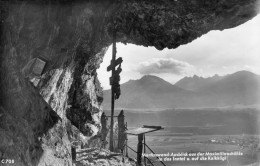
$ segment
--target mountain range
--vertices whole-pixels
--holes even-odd
[[[214,107],[218,107],[240,105],[244,106],[249,105],[258,104],[260,97],[260,76],[248,71],[239,71],[235,73],[223,76],[216,75],[212,77],[205,78],[197,76],[189,77],[185,77],[174,84],[174,85],[156,76],[150,75],[146,75],[137,80],[131,80],[121,85],[121,96],[115,103],[115,108],[142,109],[157,109],[180,108]],[[103,109],[110,109],[111,97],[111,90],[105,90],[103,95],[104,99],[103,104]]]

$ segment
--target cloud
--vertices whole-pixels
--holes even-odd
[[[181,61],[171,58],[155,58],[148,61],[140,63],[140,64],[137,70],[140,74],[156,74],[169,73],[177,75],[181,75],[186,73],[192,70],[193,68],[193,66],[186,62]]]

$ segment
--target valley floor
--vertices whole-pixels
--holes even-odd
[[[152,150],[158,154],[176,154],[181,153],[194,154],[210,152],[239,152],[241,155],[228,156],[228,157],[211,161],[208,160],[208,156],[206,156],[207,160],[203,160],[200,155],[199,160],[193,161],[187,161],[188,155],[185,159],[185,161],[173,161],[172,155],[169,157],[172,161],[163,161],[168,166],[230,166],[248,166],[246,165],[255,166],[259,166],[260,160],[259,136],[245,135],[241,136],[237,135],[205,135],[183,136],[172,136],[168,135],[168,131],[164,131],[160,133],[155,135],[146,134],[146,143]],[[137,137],[130,135],[128,144],[135,149],[137,144]],[[151,158],[154,162],[154,166],[159,166],[161,165],[156,158]],[[136,157],[136,154],[130,152],[130,157]],[[149,154],[151,153],[147,148],[145,153]],[[196,155],[194,158],[198,157]]]

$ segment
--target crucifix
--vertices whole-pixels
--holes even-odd
[[[107,71],[112,71],[112,76],[110,77],[111,93],[111,113],[110,130],[110,144],[109,148],[111,152],[112,151],[114,150],[113,141],[113,134],[114,118],[113,120],[114,114],[114,103],[116,99],[118,99],[121,93],[120,88],[120,75],[119,75],[121,72],[122,71],[121,64],[123,61],[122,57],[118,57],[120,58],[116,59],[116,33],[114,30],[113,37],[112,55],[112,59],[110,64],[107,68]],[[117,70],[116,68],[117,66]]]

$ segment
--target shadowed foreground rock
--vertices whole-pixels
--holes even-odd
[[[158,49],[169,48],[175,48],[180,45],[188,43],[211,30],[221,30],[234,27],[247,21],[256,15],[259,2],[255,0],[167,0],[131,0],[127,1],[119,0],[80,1],[58,0],[41,0],[36,2],[28,0],[13,1],[0,1],[1,13],[0,17],[1,21],[0,88],[0,158],[14,159],[14,165],[20,166],[35,165],[72,165],[71,154],[71,143],[75,141],[82,141],[84,147],[93,148],[100,146],[100,117],[102,112],[100,105],[103,99],[102,92],[96,71],[102,61],[107,48],[112,42],[111,38],[113,30],[117,30],[117,42],[130,43],[146,46],[153,46]],[[23,71],[32,58],[43,58],[46,62],[41,80],[37,87],[33,86]]]
[[[108,150],[100,149],[81,149],[83,150],[78,150],[76,156],[76,165],[80,166],[91,165],[113,166],[121,165],[124,166],[130,166],[135,165],[135,161],[126,157],[119,153],[112,153]]]

